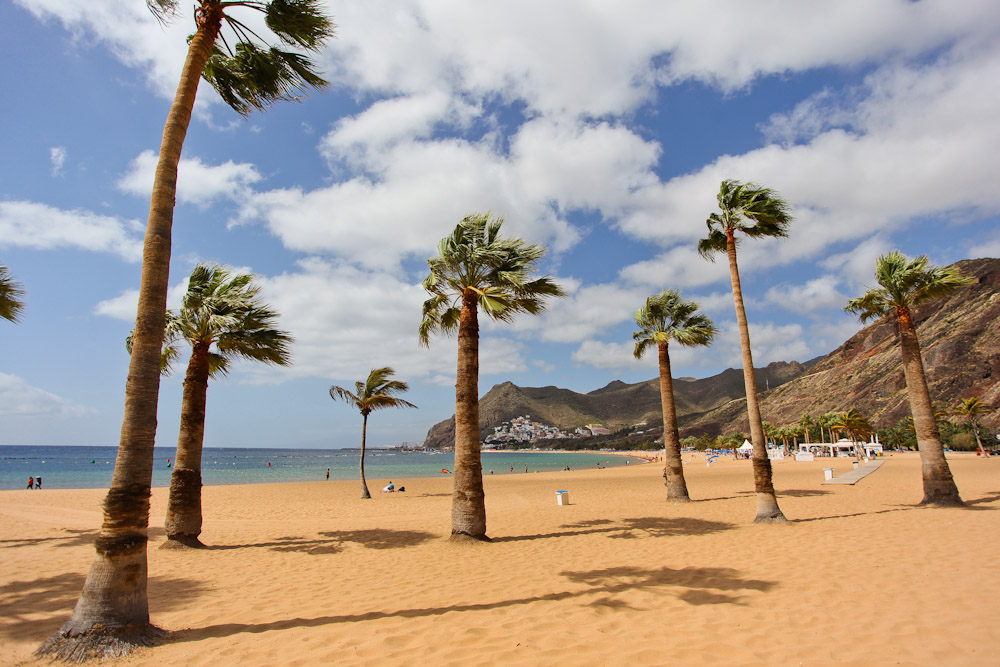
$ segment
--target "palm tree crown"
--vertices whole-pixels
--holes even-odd
[[[758,186],[752,183],[743,183],[733,180],[724,180],[721,185],[717,198],[721,213],[711,213],[706,222],[709,232],[707,237],[698,242],[698,251],[704,257],[712,260],[717,253],[726,251],[728,239],[738,244],[738,234],[750,238],[775,237],[786,237],[789,225],[792,220],[787,202],[770,189]]]
[[[869,289],[864,295],[850,300],[844,310],[857,315],[862,322],[867,322],[892,311],[900,313],[902,308],[907,310],[924,302],[946,296],[960,287],[975,283],[975,279],[966,276],[955,268],[930,266],[927,256],[920,256],[911,260],[899,251],[895,250],[877,258],[875,276],[882,289]]]
[[[289,333],[275,329],[279,313],[259,300],[260,286],[254,282],[254,274],[232,273],[226,267],[201,263],[192,271],[182,305],[178,312],[168,311],[164,347],[161,368],[164,375],[169,375],[180,354],[177,343],[184,339],[193,347],[199,346],[207,349],[210,378],[225,377],[232,361],[240,358],[275,365],[287,365],[291,362],[290,346],[294,339]],[[131,345],[131,335],[126,345]]]
[[[363,416],[367,416],[372,412],[380,409],[406,407],[413,408],[417,406],[403,399],[394,396],[394,394],[406,392],[409,388],[406,382],[389,379],[396,373],[390,366],[372,370],[365,382],[356,381],[354,393],[337,385],[330,387],[329,393],[333,400],[343,400],[349,405],[358,409]]]
[[[677,290],[663,290],[659,294],[647,297],[645,304],[635,312],[635,321],[640,330],[633,333],[633,338],[636,342],[634,352],[636,359],[641,358],[650,346],[666,345],[672,340],[683,346],[709,346],[716,335],[717,329],[711,319],[698,312],[699,304],[693,301],[685,301]]]
[[[21,298],[26,293],[21,285],[13,279],[6,266],[0,264],[0,317],[15,323],[19,321],[22,312],[24,308],[24,304]]]
[[[510,321],[518,313],[536,314],[545,309],[545,297],[566,295],[561,287],[548,277],[529,279],[546,250],[541,245],[525,243],[521,238],[501,237],[499,233],[503,222],[502,218],[489,219],[488,214],[466,216],[456,227],[453,233],[438,243],[438,255],[428,259],[430,272],[421,285],[432,295],[423,305],[423,318],[419,328],[419,337],[422,345],[429,345],[429,336],[436,331],[446,333],[457,330],[463,296],[474,295],[479,309],[491,318],[500,321]]]
[[[319,75],[311,58],[294,50],[266,44],[266,40],[245,23],[230,14],[233,8],[240,7],[263,13],[266,25],[278,38],[283,46],[317,53],[328,38],[333,37],[335,25],[322,13],[320,0],[201,0],[196,3],[195,14],[199,30],[204,26],[214,27],[216,37],[202,74],[227,104],[244,116],[256,109],[261,110],[278,101],[298,101],[307,88],[324,88],[329,84]],[[176,14],[181,3],[176,0],[147,0],[147,5],[158,19],[164,22]],[[223,23],[232,30],[232,46],[220,30]]]

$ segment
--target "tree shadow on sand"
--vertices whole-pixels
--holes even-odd
[[[433,534],[417,531],[374,529],[348,531],[332,531],[319,533],[320,538],[310,538],[295,536],[279,537],[272,541],[232,545],[216,545],[205,547],[210,550],[229,550],[249,548],[268,548],[273,551],[282,552],[299,552],[314,555],[325,555],[336,554],[343,550],[345,543],[352,542],[371,549],[388,549],[414,546],[436,538]]]
[[[496,543],[576,536],[603,533],[608,533],[610,537],[618,539],[637,539],[644,536],[649,537],[667,537],[675,535],[702,535],[735,528],[735,524],[691,518],[640,517],[623,519],[619,521],[601,520],[588,521],[562,526],[569,530],[539,534],[494,537],[492,541]]]
[[[560,573],[574,588],[543,594],[488,602],[370,612],[359,614],[332,615],[309,618],[296,618],[257,624],[228,623],[171,632],[166,643],[182,643],[229,637],[246,633],[254,634],[300,628],[322,627],[328,625],[372,621],[388,618],[417,618],[438,616],[448,613],[478,612],[540,603],[579,599],[581,605],[620,608],[632,608],[626,601],[615,598],[616,594],[643,590],[674,596],[692,605],[713,604],[744,604],[740,591],[769,592],[777,582],[742,578],[736,569],[707,567],[674,569],[666,567],[651,569],[627,566],[580,572],[566,571]]]
[[[782,497],[813,497],[831,494],[832,491],[825,489],[791,489],[789,490],[776,490],[776,494],[779,499]],[[736,495],[707,498],[691,499],[695,503],[727,500],[744,499],[757,493],[753,490],[735,492]]]
[[[9,539],[5,540],[0,540],[0,548],[13,548],[47,543],[51,543],[50,546],[67,547],[82,546],[92,544],[98,534],[98,530],[86,530],[64,529],[65,535],[59,536]]]
[[[41,640],[57,631],[64,621],[68,619],[82,591],[86,576],[82,573],[66,573],[57,575],[22,581],[13,581],[0,589],[0,646],[7,640],[20,641]],[[183,578],[149,577],[148,584],[150,606],[158,611],[167,611],[183,607],[202,594],[206,587],[203,581]],[[47,618],[37,618],[43,614]]]

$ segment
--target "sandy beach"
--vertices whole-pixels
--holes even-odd
[[[153,489],[149,593],[152,621],[170,632],[164,644],[113,663],[125,665],[280,665],[353,664],[478,665],[829,664],[1000,665],[1000,597],[996,583],[1000,566],[1000,459],[950,453],[950,464],[968,509],[921,508],[920,462],[916,454],[896,455],[855,486],[822,485],[824,462],[775,462],[774,479],[789,525],[752,525],[755,509],[750,462],[721,459],[708,468],[701,457],[685,465],[692,504],[667,504],[659,465],[549,473],[485,476],[490,544],[450,544],[450,478],[392,480],[408,491],[361,500],[357,481],[205,487],[205,551],[160,550],[167,489]],[[0,665],[31,665],[33,649],[67,619],[83,585],[100,519],[101,489],[0,492]],[[555,490],[569,490],[570,505],[557,506]],[[836,459],[835,475],[851,470],[851,460]],[[369,480],[374,492],[386,480]]]

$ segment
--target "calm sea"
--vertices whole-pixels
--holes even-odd
[[[313,481],[325,480],[327,467],[333,480],[358,479],[359,449],[320,450],[314,449],[204,448],[202,464],[203,483],[207,485]],[[0,490],[25,489],[29,477],[43,477],[43,489],[70,488],[109,488],[118,447],[60,446],[0,446]],[[526,466],[529,471],[557,471],[566,468],[589,468],[640,463],[641,459],[594,453],[557,453],[483,452],[482,459],[484,475],[492,470],[497,474],[514,472],[523,474]],[[376,486],[382,480],[440,476],[442,469],[453,470],[454,456],[451,452],[431,453],[368,449],[365,458],[366,477]],[[152,486],[169,486],[171,470],[167,462],[174,462],[175,449],[156,447]]]

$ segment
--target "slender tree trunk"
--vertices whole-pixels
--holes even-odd
[[[165,525],[167,540],[160,548],[204,547],[199,538],[203,523],[201,498],[202,482],[201,474],[209,369],[209,343],[197,342],[192,345],[192,352],[184,382],[180,425],[175,462],[171,478]]]
[[[945,456],[927,386],[918,340],[909,309],[905,305],[896,309],[900,335],[900,343],[907,389],[922,466],[924,496],[920,504],[931,504],[945,506],[963,505]]]
[[[679,434],[676,413],[671,370],[667,343],[659,343],[659,364],[661,403],[663,418],[664,448],[665,466],[667,473],[667,500],[673,502],[689,502],[690,498],[686,484],[680,450]]]
[[[459,324],[456,390],[456,413],[454,482],[452,514],[452,539],[472,539],[489,542],[486,532],[485,494],[483,489],[479,431],[478,381],[479,369],[479,337],[476,294],[469,289],[464,295]]]
[[[757,513],[754,523],[770,523],[785,522],[786,519],[778,505],[773,485],[771,463],[767,456],[766,442],[759,409],[749,333],[742,294],[736,254],[735,238],[730,233],[727,237],[727,253],[729,261],[735,308],[740,337],[747,404],[747,409],[753,449],[753,467],[755,487],[757,499]]]
[[[125,405],[117,459],[109,492],[104,502],[104,520],[95,544],[95,555],[82,592],[69,620],[38,649],[38,654],[74,660],[92,656],[104,657],[125,654],[134,646],[151,644],[161,632],[149,623],[147,587],[147,536],[160,369],[160,357],[164,332],[177,169],[197,90],[199,79],[221,25],[222,7],[214,6],[215,12],[199,16],[198,30],[191,40],[180,82],[164,128],[145,235],[138,308],[125,393]]]
[[[364,464],[366,445],[366,431],[368,415],[367,413],[363,413],[363,422],[360,459],[360,475],[362,494],[362,499],[370,499],[371,497],[366,481]]]
[[[978,429],[978,425],[973,418],[971,421],[978,447],[980,451],[980,455],[984,458],[988,456],[982,443]]]

